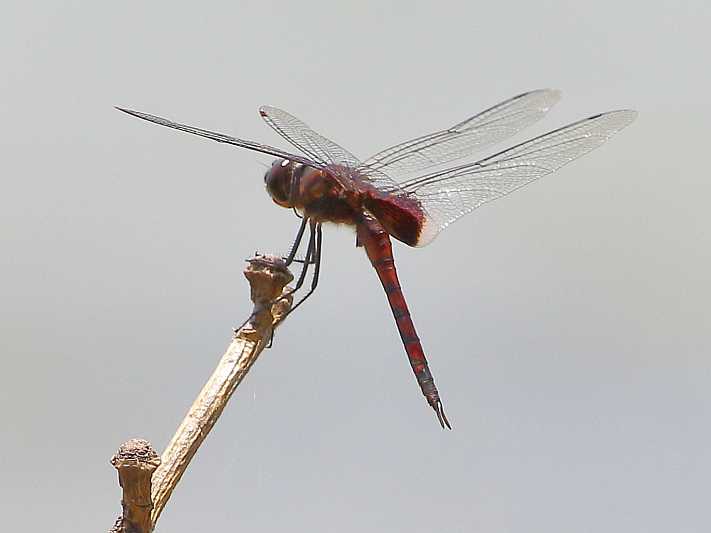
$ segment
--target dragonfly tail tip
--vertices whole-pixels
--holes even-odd
[[[445,414],[441,400],[437,398],[433,401],[429,402],[431,406],[435,411],[442,429],[447,429],[452,430],[452,427],[450,423]]]

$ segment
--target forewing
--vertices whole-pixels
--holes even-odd
[[[447,129],[407,141],[384,150],[364,161],[359,169],[364,174],[374,171],[384,173],[396,180],[401,180],[432,167],[466,157],[482,149],[511,136],[542,118],[547,112],[560,98],[560,92],[552,89],[541,89],[520,94],[498,104]]]
[[[331,140],[315,132],[304,122],[283,110],[269,106],[262,106],[259,111],[264,121],[291,144],[310,157],[323,165],[341,165],[351,167],[357,167],[360,163],[355,156]]]
[[[506,195],[525,185],[557,170],[568,163],[598,147],[614,134],[631,123],[636,116],[636,111],[620,110],[592,116],[535,138],[477,162],[434,173],[399,184],[402,189],[417,198],[429,217],[416,245],[421,246],[430,243],[440,231],[459,218],[486,203]]]
[[[282,158],[287,159],[318,168],[322,168],[323,164],[317,161],[312,160],[297,154],[292,154],[271,146],[246,140],[240,139],[223,134],[171,121],[161,117],[133,110],[117,107],[116,109],[138,118],[157,124],[203,137],[219,142],[225,143]]]

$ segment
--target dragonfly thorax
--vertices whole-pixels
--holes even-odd
[[[268,192],[276,204],[283,207],[296,209],[309,217],[322,222],[347,223],[355,223],[356,214],[362,211],[362,201],[364,195],[343,186],[340,180],[327,170],[316,168],[286,159],[277,159],[265,175],[265,183]]]

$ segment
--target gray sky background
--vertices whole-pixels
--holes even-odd
[[[263,189],[263,167],[271,158],[159,128],[120,114],[111,106],[127,106],[286,148],[255,112],[261,103],[282,106],[363,158],[393,143],[446,126],[526,89],[560,87],[565,98],[546,118],[512,143],[599,111],[629,107],[640,110],[639,120],[600,149],[542,181],[466,216],[423,250],[396,245],[400,276],[454,430],[442,432],[415,384],[377,277],[347,227],[326,229],[324,273],[318,294],[284,325],[195,459],[160,521],[160,531],[519,532],[692,533],[709,531],[708,494],[711,471],[710,237],[708,148],[711,80],[708,2],[483,2],[447,3],[225,2],[209,4],[72,2],[6,3],[0,23],[2,187],[0,195],[0,417],[0,504],[5,531],[104,531],[119,512],[119,488],[108,460],[122,441],[138,435],[163,448],[249,307],[242,261],[256,250],[284,252],[298,225],[292,214],[273,205]]]

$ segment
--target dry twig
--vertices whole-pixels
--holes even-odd
[[[236,332],[232,341],[213,373],[194,402],[160,459],[159,463],[153,462],[153,476],[151,488],[151,476],[128,475],[121,477],[122,470],[118,466],[121,485],[124,490],[124,515],[117,522],[112,531],[127,533],[148,533],[153,529],[170,496],[199,447],[221,414],[234,391],[270,340],[274,329],[285,316],[292,303],[291,296],[273,301],[286,291],[285,286],[294,278],[280,258],[268,256],[259,256],[249,261],[244,273],[250,284],[254,310],[248,321]],[[130,491],[141,494],[139,506],[130,506],[127,516],[127,486]],[[140,517],[140,526],[134,526],[136,516]],[[144,487],[147,481],[150,492],[150,498]],[[146,508],[150,519],[146,520]]]

